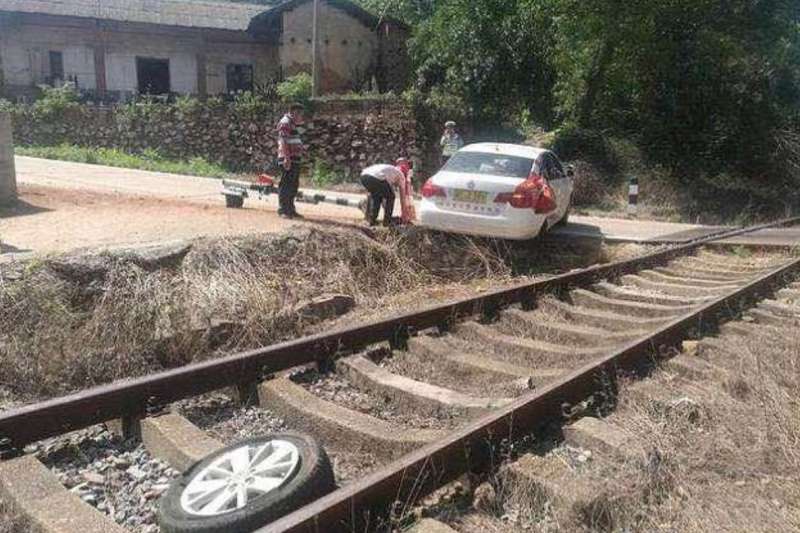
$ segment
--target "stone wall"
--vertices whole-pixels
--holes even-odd
[[[14,161],[14,147],[11,128],[11,122],[7,114],[0,112],[0,204],[10,203],[16,199],[16,179]]]
[[[19,145],[52,145],[67,143],[85,146],[116,148],[135,153],[154,148],[166,156],[186,159],[199,156],[211,161],[218,161],[236,170],[251,171],[259,169],[274,159],[276,152],[275,126],[284,112],[278,107],[260,107],[251,110],[237,103],[226,104],[210,101],[206,103],[195,102],[190,109],[176,105],[152,104],[134,104],[112,107],[75,106],[54,115],[43,115],[32,107],[16,107],[14,113],[14,133]],[[309,116],[305,138],[310,150],[309,159],[324,162],[330,167],[348,175],[357,175],[364,166],[377,162],[390,162],[401,156],[420,158],[423,152],[418,142],[417,125],[412,112],[397,101],[335,101],[314,104],[314,113]]]

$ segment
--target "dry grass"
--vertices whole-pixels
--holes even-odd
[[[642,456],[626,461],[594,455],[588,462],[575,463],[568,456],[575,451],[561,445],[547,452],[563,461],[592,495],[579,506],[567,509],[543,496],[534,486],[504,477],[492,479],[497,495],[483,510],[450,508],[438,516],[456,526],[460,532],[565,531],[773,532],[800,531],[800,332],[795,328],[760,327],[759,333],[748,337],[722,336],[713,343],[701,344],[700,356],[724,370],[711,379],[691,380],[667,370],[658,371],[645,382],[622,382],[620,403],[607,420],[630,433],[642,444]]]
[[[0,390],[7,390],[14,401],[31,401],[170,368],[224,353],[263,346],[346,322],[377,318],[521,281],[537,274],[567,270],[607,260],[609,249],[600,245],[544,243],[539,247],[433,233],[416,228],[400,232],[381,232],[372,240],[358,231],[304,228],[280,235],[199,241],[179,264],[155,268],[129,255],[101,255],[81,258],[55,257],[28,263],[21,276],[0,278]],[[351,295],[357,300],[356,310],[339,322],[308,323],[294,310],[298,304],[330,292]],[[222,322],[236,323],[235,333],[220,340],[208,334],[209,326]]]
[[[228,239],[198,242],[178,266],[151,269],[128,256],[103,255],[81,260],[53,258],[29,264],[18,280],[0,279],[0,390],[7,389],[14,399],[29,401],[181,365],[225,352],[261,346],[293,337],[310,329],[293,310],[297,304],[323,294],[338,293],[352,295],[367,314],[392,299],[443,284],[467,284],[488,279],[498,283],[511,278],[513,258],[494,242],[417,232],[380,234],[375,241],[356,231],[309,229],[271,237]],[[202,331],[213,321],[230,321],[241,325],[236,334],[219,347]]]
[[[782,338],[765,333],[748,337],[722,337],[723,351],[709,350],[705,354],[713,363],[725,369],[727,373],[718,379],[692,383],[664,371],[653,378],[662,394],[675,399],[687,398],[697,406],[690,409],[665,408],[657,403],[625,402],[612,418],[614,422],[634,432],[647,447],[658,455],[670,481],[657,504],[648,508],[646,513],[635,520],[646,529],[666,526],[675,531],[728,531],[732,532],[787,531],[800,529],[800,358],[800,335],[797,330],[786,329]]]

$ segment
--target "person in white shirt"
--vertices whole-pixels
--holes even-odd
[[[405,179],[404,173],[395,166],[384,164],[376,164],[363,169],[360,179],[361,183],[369,193],[370,199],[367,209],[367,220],[370,226],[374,226],[377,222],[381,204],[384,209],[384,226],[392,225],[394,206],[396,197],[394,189],[399,188]]]

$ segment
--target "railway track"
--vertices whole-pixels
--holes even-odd
[[[697,335],[722,316],[756,300],[800,271],[800,260],[779,253],[746,259],[704,248],[714,240],[765,227],[761,226],[727,233],[634,259],[590,268],[391,319],[319,335],[127,382],[103,387],[0,414],[0,433],[6,478],[14,464],[20,477],[27,471],[45,475],[30,457],[19,458],[28,444],[113,420],[123,434],[138,434],[152,455],[181,470],[224,444],[190,422],[192,407],[182,407],[170,413],[169,405],[216,390],[232,388],[245,409],[267,412],[281,421],[281,429],[302,430],[324,443],[333,457],[339,489],[265,526],[261,531],[338,531],[371,530],[399,502],[409,505],[466,473],[479,477],[495,470],[498,459],[527,437],[600,408],[616,396],[616,379],[620,372],[638,372],[677,352],[683,340]],[[795,308],[771,301],[754,310],[758,321],[781,320]],[[24,488],[0,480],[0,490],[8,500],[25,509]],[[77,520],[98,520],[89,505],[83,503]],[[679,357],[673,364],[692,366]],[[40,510],[34,521],[47,521]],[[103,522],[98,531],[111,529]]]

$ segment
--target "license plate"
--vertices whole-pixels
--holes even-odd
[[[455,201],[467,203],[471,203],[482,204],[486,203],[488,195],[485,191],[460,190],[456,190],[454,196]]]

